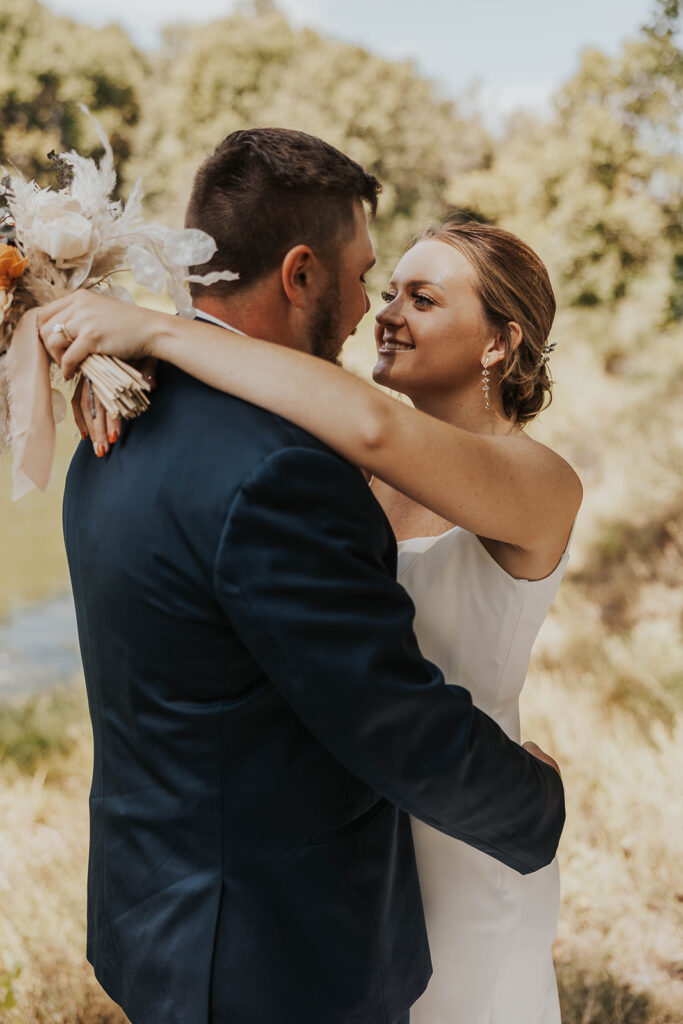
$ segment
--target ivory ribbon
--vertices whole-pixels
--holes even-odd
[[[56,434],[50,377],[50,360],[38,333],[36,310],[29,310],[21,319],[15,330],[8,353],[8,368],[12,443],[14,455],[13,468],[13,500],[19,499],[34,486],[45,492],[49,483],[54,458]]]

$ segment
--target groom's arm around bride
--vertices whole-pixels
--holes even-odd
[[[360,473],[329,452],[290,447],[266,459],[246,482],[230,509],[216,562],[217,592],[225,610],[271,680],[304,723],[348,769],[397,806],[525,874],[546,865],[555,854],[564,819],[562,787],[558,773],[508,739],[489,717],[473,706],[468,690],[445,684],[439,669],[421,657],[412,631],[413,607],[407,594],[392,578],[396,554],[391,531]]]

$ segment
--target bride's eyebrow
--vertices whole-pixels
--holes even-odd
[[[442,288],[442,285],[438,282],[425,279],[417,279],[406,282],[404,287],[408,289],[426,286],[430,286]],[[389,287],[396,287],[396,282],[392,279],[389,283]]]

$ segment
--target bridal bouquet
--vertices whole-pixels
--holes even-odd
[[[110,280],[116,272],[128,270],[139,284],[159,294],[167,289],[180,315],[192,315],[188,280],[208,284],[238,277],[229,271],[190,276],[188,267],[208,262],[217,249],[212,237],[196,229],[176,230],[145,220],[142,210],[142,188],[139,180],[126,204],[112,198],[116,180],[112,148],[99,122],[92,118],[105,153],[99,163],[73,152],[49,155],[56,161],[62,178],[57,189],[43,188],[17,174],[7,175],[0,184],[0,456],[14,449],[14,498],[36,485],[43,491],[48,484],[54,451],[55,420],[63,416],[65,405],[62,395],[50,387],[61,380],[58,367],[50,366],[31,310],[79,288],[90,288],[133,303],[130,293]],[[131,419],[148,408],[150,385],[135,368],[107,356],[93,355],[84,360],[81,370],[109,413]]]

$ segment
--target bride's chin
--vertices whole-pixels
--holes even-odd
[[[375,383],[395,391],[404,391],[405,382],[401,380],[401,375],[391,371],[395,368],[389,366],[380,358],[372,370],[372,378]]]

